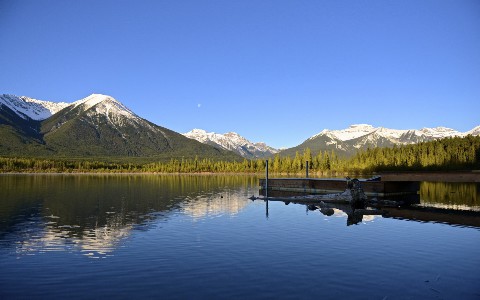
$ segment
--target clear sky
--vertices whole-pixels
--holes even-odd
[[[382,0],[374,1],[352,0],[312,1],[250,0],[88,1],[0,0],[0,93],[23,95],[43,100],[73,102],[94,93],[108,94],[120,101],[140,116],[157,124],[182,133],[198,128],[221,133],[235,131],[254,142],[263,141],[274,147],[292,147],[324,129],[343,129],[351,124],[362,123],[398,129],[444,126],[461,131],[467,131],[480,124],[480,0]]]

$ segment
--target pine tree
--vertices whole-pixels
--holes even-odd
[[[302,170],[303,166],[302,158],[300,156],[298,151],[296,151],[296,153],[295,157],[293,161],[293,166],[294,170],[293,171],[298,173],[299,172]]]

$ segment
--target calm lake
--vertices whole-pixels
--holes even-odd
[[[420,204],[410,209],[395,209],[387,216],[364,216],[360,222],[349,226],[348,215],[338,208],[332,216],[323,215],[319,210],[309,211],[305,205],[277,202],[252,201],[247,198],[258,193],[258,178],[252,176],[180,175],[0,175],[0,299],[26,298],[31,299],[87,298],[232,299],[480,299],[480,188],[478,184],[447,183],[421,183]]]

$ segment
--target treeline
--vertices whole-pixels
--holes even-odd
[[[309,164],[310,173],[318,174],[345,173],[369,173],[381,171],[418,171],[465,170],[480,169],[480,137],[468,136],[463,138],[455,137],[409,145],[361,150],[351,158],[339,158],[334,151],[325,151],[313,156],[307,147],[301,155],[298,151],[294,158],[276,155],[270,168],[275,173],[304,173],[307,160]]]
[[[113,163],[98,161],[94,161],[78,160],[72,161],[61,159],[49,159],[27,158],[10,158],[0,157],[0,172],[43,172],[52,173],[75,172],[137,172],[141,170],[142,165],[127,163]]]
[[[86,161],[84,160],[72,161],[61,159],[13,158],[0,157],[0,172],[23,172],[42,173],[95,172],[101,173],[105,172],[110,173],[191,173],[218,173],[222,172],[231,173],[256,173],[265,171],[266,162],[263,160],[249,160],[245,159],[240,162],[235,162],[217,161],[210,159],[172,159],[167,162],[162,162],[143,164],[126,163],[95,161]]]
[[[480,169],[480,136],[475,137],[470,135],[463,138],[458,137],[448,138],[427,142],[390,148],[377,148],[361,151],[349,160],[349,168],[355,170],[370,171],[400,170],[398,171],[421,170],[443,170]]]
[[[480,169],[480,137],[467,136],[463,138],[457,137],[403,146],[395,146],[391,148],[377,148],[360,151],[351,158],[339,158],[334,151],[326,151],[313,155],[308,147],[300,155],[298,151],[294,157],[277,155],[269,161],[269,172],[280,174],[304,174],[308,164],[310,174],[318,174],[369,173],[379,171],[449,170],[457,170]],[[265,172],[266,161],[259,159],[228,162],[209,159],[172,159],[167,162],[143,163],[128,163],[58,159],[15,158],[0,157],[0,172],[98,172],[121,173],[129,172],[172,173],[222,173],[258,173]]]

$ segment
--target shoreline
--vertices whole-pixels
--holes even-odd
[[[394,171],[378,173],[342,173],[338,172],[326,173],[311,173],[308,178],[314,179],[329,178],[343,178],[346,176],[353,176],[359,178],[367,178],[372,176],[381,176],[382,181],[418,181],[441,182],[459,182],[480,183],[480,170],[458,170],[456,171],[418,171],[402,172]],[[75,172],[27,172],[0,172],[0,176],[17,175],[39,175],[43,176],[48,175],[56,176],[63,175],[98,175],[129,176],[154,175],[183,176],[187,175],[198,176],[250,176],[265,177],[265,172]],[[304,173],[270,173],[270,178],[302,178],[306,178]]]

